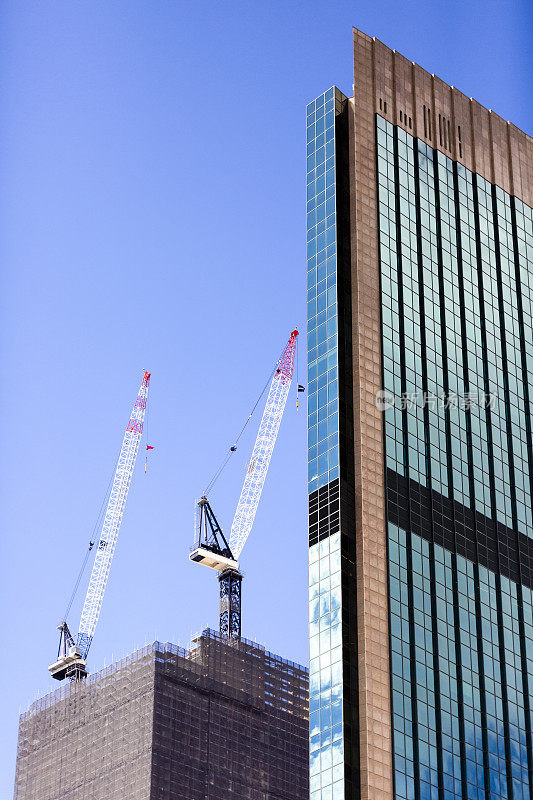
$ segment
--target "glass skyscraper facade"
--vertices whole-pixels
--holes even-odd
[[[310,665],[310,800],[357,798],[412,800],[533,800],[533,525],[531,505],[533,486],[533,240],[530,178],[533,164],[532,139],[389,49],[356,30],[354,98],[332,88],[307,107],[307,240],[308,254]]]
[[[489,182],[377,115],[376,120],[379,209],[384,395],[385,442],[389,512],[388,528],[393,732],[395,785],[397,798],[482,798],[488,785],[490,797],[529,800],[531,789],[531,704],[533,700],[533,644],[531,590],[532,522],[528,447],[532,437],[527,413],[533,368],[527,352],[532,343],[530,288],[532,245],[532,211]]]
[[[349,314],[349,253],[345,245],[345,205],[346,181],[343,176],[346,97],[334,86],[307,106],[307,233],[308,341],[308,439],[310,515],[309,556],[310,584],[310,751],[311,795],[339,800],[345,796],[346,784],[351,782],[349,770],[345,776],[345,762],[352,762],[355,740],[352,734],[354,708],[343,692],[344,675],[350,673],[350,664],[343,661],[342,617],[346,618],[353,600],[353,588],[341,586],[341,573],[354,570],[354,537],[341,543],[341,528],[349,528],[350,506],[340,501],[341,485],[343,498],[349,494],[346,468],[341,476],[339,464],[351,449],[345,429],[350,407],[351,380],[345,352],[346,326]]]

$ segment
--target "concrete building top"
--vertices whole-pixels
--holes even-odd
[[[529,205],[533,205],[533,140],[531,136],[474,100],[376,39],[354,28],[355,93],[372,93],[374,111],[428,144]]]

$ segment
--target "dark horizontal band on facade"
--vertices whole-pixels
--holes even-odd
[[[331,481],[309,495],[309,547],[342,530],[343,535],[355,536],[354,509],[354,492],[349,482],[342,478]]]
[[[418,483],[399,474],[389,468],[386,475],[387,491],[387,517],[388,521],[416,534],[487,568],[496,573],[500,573],[515,582],[533,589],[533,540],[499,523],[495,526],[491,519]]]
[[[315,544],[319,541],[339,531],[340,527],[340,492],[339,479],[335,479],[324,486],[313,492],[309,495],[309,547]]]

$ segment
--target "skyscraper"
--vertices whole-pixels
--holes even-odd
[[[532,202],[533,147],[531,137],[373,38],[354,30],[355,94],[348,99],[334,86],[307,106],[307,182],[309,402],[310,714],[311,800],[380,800],[533,799],[533,523],[531,505],[533,486],[533,275]]]
[[[71,682],[34,703],[20,721],[14,800],[230,800],[308,800],[308,669],[266,651],[264,647],[245,639],[230,640],[208,630],[194,639],[190,650],[156,642],[84,680]]]

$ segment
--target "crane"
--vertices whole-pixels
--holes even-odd
[[[125,506],[142,435],[151,373],[145,371],[141,385],[127,425],[111,487],[86,595],[81,614],[79,628],[76,639],[72,636],[65,618],[59,625],[60,636],[57,660],[49,668],[51,676],[58,680],[68,679],[79,680],[87,676],[86,661],[100,613]],[[89,547],[90,552],[95,544],[91,541]]]
[[[220,590],[220,634],[226,638],[241,638],[241,603],[242,575],[239,569],[239,558],[252,528],[293,377],[298,330],[294,329],[291,333],[284,351],[275,368],[258,432],[247,470],[228,539],[224,535],[205,493],[198,502],[196,528],[197,542],[189,555],[189,559],[218,571]]]

